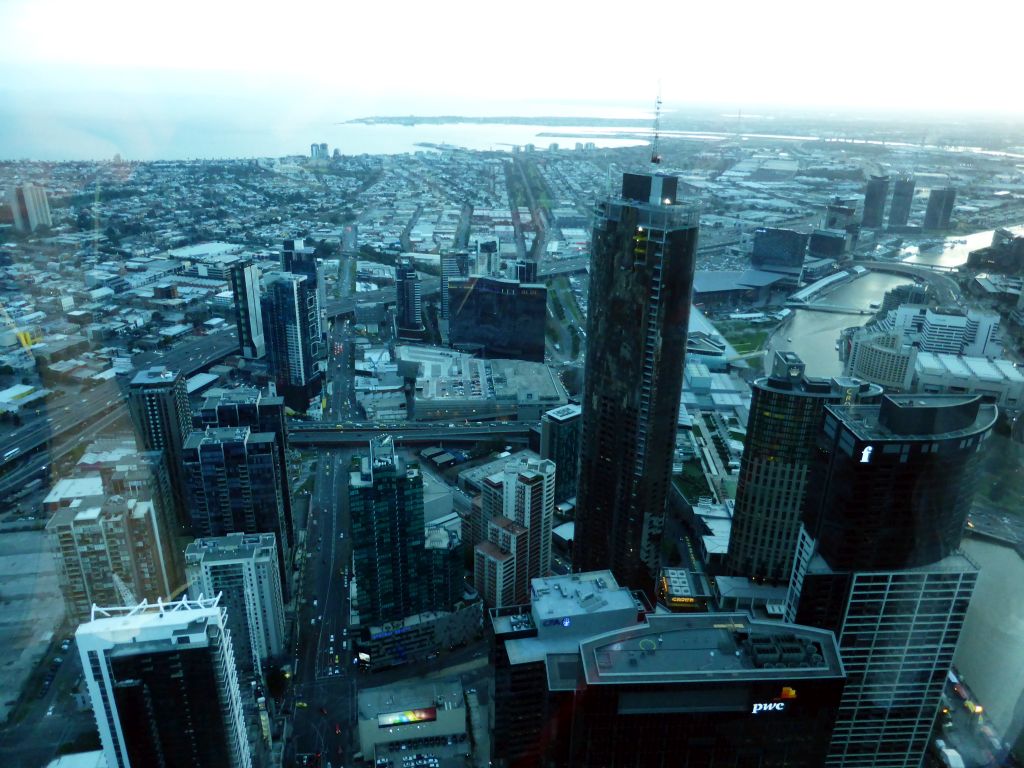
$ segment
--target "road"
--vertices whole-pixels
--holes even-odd
[[[291,755],[321,753],[337,765],[350,755],[356,739],[353,733],[355,682],[350,653],[344,647],[348,634],[349,597],[346,585],[351,561],[349,509],[347,499],[347,474],[352,451],[324,450],[319,453],[315,481],[306,528],[307,561],[300,602],[293,691],[295,708],[289,751]]]
[[[362,428],[326,428],[322,426],[314,428],[296,427],[289,430],[289,444],[293,447],[302,447],[357,446],[367,444],[372,437],[385,433],[391,433],[397,445],[451,442],[471,442],[493,438],[499,438],[512,442],[528,441],[530,432],[537,426],[538,422],[511,422],[507,423],[463,424],[451,426],[430,423],[412,426],[408,424]]]

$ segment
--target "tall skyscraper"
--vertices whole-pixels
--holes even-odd
[[[553,460],[557,468],[555,491],[555,504],[562,503],[576,496],[579,456],[579,442],[582,423],[580,405],[569,404],[546,412],[541,417],[541,458]]]
[[[620,583],[652,590],[660,564],[660,549],[680,401],[698,232],[698,208],[677,202],[677,178],[658,174],[624,174],[621,196],[601,203],[593,235],[590,280],[590,301],[574,561],[574,570],[611,569]]]
[[[892,199],[888,221],[889,228],[906,227],[911,212],[916,183],[913,176],[905,174],[897,178],[894,183]]]
[[[254,359],[263,357],[266,350],[264,337],[259,275],[259,268],[251,262],[243,261],[232,266],[230,275],[235,306],[237,332],[241,351],[244,357]]]
[[[199,410],[193,417],[193,424],[196,429],[204,429],[208,427],[249,427],[251,432],[260,433],[269,432],[274,434],[280,471],[281,494],[284,507],[284,528],[282,532],[284,551],[291,551],[293,544],[293,529],[290,488],[287,470],[287,428],[283,397],[266,395],[260,389],[251,387],[240,387],[230,390],[220,390],[206,397]]]
[[[76,641],[107,765],[125,768],[148,768],[152,766],[194,766],[198,768],[250,768],[252,763],[246,735],[231,634],[226,628],[225,614],[216,597],[150,605],[146,603],[120,608],[94,608],[92,620],[78,627]]]
[[[191,414],[184,377],[180,371],[172,371],[160,366],[138,372],[129,384],[127,401],[139,445],[145,450],[159,450],[164,452],[180,531],[187,530],[190,524],[182,460],[182,449],[185,437],[190,431]]]
[[[449,284],[452,279],[469,276],[469,253],[462,251],[450,251],[441,254],[440,258],[441,266],[441,280],[440,284],[441,298],[441,318],[447,321],[450,317],[450,303]]]
[[[24,233],[31,233],[42,227],[48,227],[52,226],[50,207],[45,189],[32,184],[28,183],[19,186],[8,187],[7,198],[11,210],[15,229]]]
[[[289,592],[290,551],[284,544],[286,540],[281,475],[286,469],[279,466],[275,435],[271,433],[258,433],[244,427],[221,427],[192,432],[185,442],[183,460],[189,491],[193,534],[197,537],[218,537],[233,533],[274,533],[279,544],[277,551],[281,584],[286,600]]]
[[[304,275],[307,279],[307,285],[315,288],[317,329],[316,334],[318,339],[322,333],[322,314],[323,308],[326,303],[326,288],[319,269],[315,253],[315,248],[306,246],[303,239],[292,239],[283,241],[280,263],[282,272]]]
[[[395,267],[396,281],[396,319],[399,335],[416,337],[423,332],[421,284],[413,262],[409,259],[400,259]]]
[[[950,187],[933,189],[930,192],[922,229],[929,230],[941,230],[950,228],[951,217],[956,198],[956,189]]]
[[[235,533],[220,537],[200,538],[188,545],[185,553],[189,592],[193,597],[221,595],[221,606],[227,611],[227,626],[234,640],[236,660],[240,671],[250,679],[262,680],[264,662],[282,653],[285,647],[285,619],[283,597],[279,572],[276,537],[271,533],[248,534]]]
[[[122,601],[122,590],[126,588],[139,600],[171,599],[178,586],[174,571],[173,543],[168,525],[157,513],[152,502],[114,496],[107,498],[101,506],[82,508],[75,506],[61,508],[47,521],[46,532],[57,568],[57,576],[68,618],[75,623],[90,621],[92,605],[107,605]]]
[[[690,614],[654,613],[637,594],[617,585],[611,572],[601,571],[533,580],[530,604],[491,610],[492,664],[494,671],[492,763],[496,766],[541,765],[562,768],[603,768],[607,766],[680,766],[686,768],[729,766],[822,766],[843,687],[844,673],[834,638],[830,632],[773,621],[755,621],[746,613]]]
[[[753,384],[746,443],[742,459],[726,567],[730,574],[778,583],[787,582],[791,577],[813,448],[828,403],[853,403],[877,401],[881,395],[881,387],[852,379],[807,378],[803,361],[794,352],[776,352],[770,376],[757,379]]]
[[[886,175],[873,175],[868,178],[865,190],[864,205],[862,217],[862,226],[869,228],[878,228],[883,225],[884,213],[890,178]]]
[[[799,622],[834,631],[848,676],[826,765],[832,768],[871,766],[879,768],[917,768],[923,759],[968,605],[977,579],[977,566],[957,550],[974,493],[979,449],[995,424],[997,409],[977,396],[886,395],[878,405],[828,405],[817,443],[805,511],[805,526],[791,588],[790,613]]]
[[[368,455],[357,459],[358,465],[350,473],[349,496],[354,566],[358,592],[356,603],[362,625],[373,624],[402,619],[427,610],[427,588],[423,581],[424,561],[423,478],[417,465],[408,463],[397,454],[391,436],[380,436],[371,441]]]
[[[297,411],[306,412],[312,401],[319,397],[322,386],[322,375],[318,365],[322,350],[315,283],[311,283],[306,276],[290,273],[279,273],[268,277],[266,295],[262,304],[268,359],[278,390],[284,397],[287,405]]]
[[[545,285],[493,277],[470,277],[449,279],[448,288],[450,305],[449,316],[449,340],[454,348],[481,353],[484,357],[522,359],[537,362],[544,362],[547,309],[547,289]]]

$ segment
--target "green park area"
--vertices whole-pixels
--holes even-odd
[[[696,504],[700,497],[713,496],[712,491],[703,473],[699,460],[684,462],[682,473],[673,476],[672,481],[688,501],[692,504]]]
[[[715,322],[715,327],[722,335],[736,350],[737,354],[744,355],[762,349],[774,329],[774,326],[756,325],[746,321],[728,320]]]

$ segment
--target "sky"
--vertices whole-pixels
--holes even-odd
[[[863,0],[856,2],[696,2],[633,0],[627,3],[523,0],[516,2],[361,2],[168,0],[0,0],[0,118],[8,122],[7,132],[37,130],[49,115],[170,125],[183,120],[223,122],[245,115],[283,132],[292,124],[375,115],[434,114],[628,114],[650,106],[659,90],[667,109],[677,105],[715,103],[731,111],[769,105],[814,106],[877,110],[1023,113],[1018,46],[1009,42],[1024,20],[1024,3]],[[75,134],[74,126],[65,120],[65,134]]]

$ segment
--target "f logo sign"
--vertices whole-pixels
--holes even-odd
[[[860,459],[860,463],[870,463],[870,458],[873,452],[873,446],[866,446],[862,451]]]

